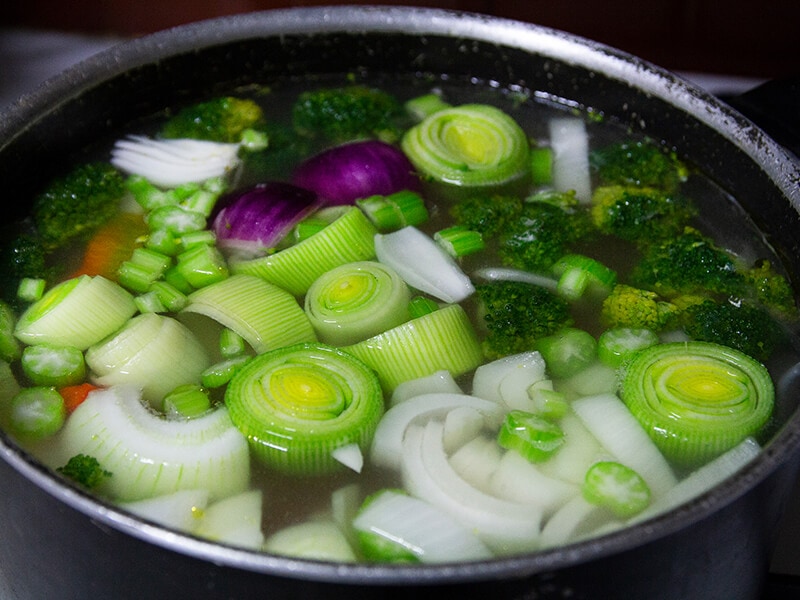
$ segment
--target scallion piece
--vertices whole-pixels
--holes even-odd
[[[220,354],[226,358],[232,358],[244,354],[246,351],[246,343],[244,339],[241,335],[229,328],[225,328],[220,332],[219,343]]]
[[[557,293],[569,300],[576,300],[587,294],[603,297],[607,296],[616,283],[616,272],[591,257],[577,254],[569,254],[556,261],[552,268],[553,274],[558,278]]]
[[[408,303],[410,299],[409,287],[392,268],[374,261],[362,261],[343,265],[325,273],[312,284],[305,297],[305,311],[320,341],[337,346],[353,344],[409,321]]]
[[[46,289],[47,281],[42,278],[35,278],[25,277],[20,280],[17,291],[17,298],[24,302],[30,303],[38,301],[43,295]]]
[[[215,284],[204,287],[190,294],[189,303],[181,312],[203,315],[234,331],[247,341],[257,353],[296,343],[316,340],[315,333],[307,316],[294,296],[277,286],[251,275],[234,275]]]
[[[9,432],[22,440],[39,440],[47,438],[58,432],[62,427],[66,418],[66,410],[63,398],[53,387],[45,386],[37,386],[22,389],[12,398],[7,416]]]
[[[307,343],[280,348],[254,357],[232,378],[225,392],[225,403],[235,424],[248,439],[254,456],[270,467],[286,473],[311,475],[333,472],[342,467],[331,454],[336,449],[356,442],[362,449],[368,447],[383,411],[383,398],[378,378],[367,366],[355,357],[333,347],[318,343]]]
[[[554,423],[536,415],[523,411],[513,410],[508,413],[498,435],[498,442],[500,446],[508,450],[514,450],[531,462],[541,462],[551,457],[565,442],[564,432]]]
[[[317,233],[294,245],[269,255],[239,262],[232,262],[231,269],[234,273],[253,275],[279,286],[297,296],[302,296],[316,279],[324,273],[345,263],[374,259],[374,243],[375,227],[357,207],[350,207],[342,215]]]
[[[471,230],[463,226],[453,226],[438,231],[433,235],[434,239],[448,254],[454,258],[458,258],[481,251],[486,247],[482,236],[479,232]]]
[[[433,180],[460,186],[477,186],[498,185],[523,176],[529,170],[529,146],[526,134],[511,116],[496,107],[482,104],[467,104],[436,111],[406,132],[401,141],[402,148],[417,170]]]
[[[44,386],[63,387],[77,384],[83,381],[86,374],[86,366],[82,351],[75,347],[49,344],[41,344],[33,346],[28,346],[22,351],[21,364],[24,373],[35,386]]]
[[[761,363],[734,349],[710,343],[690,341],[655,345],[639,352],[626,367],[621,392],[623,400],[663,453],[678,464],[690,466],[700,465],[730,449],[747,437],[757,435],[771,416],[774,403],[774,387],[768,371]]]
[[[418,193],[410,190],[405,190],[385,196],[378,195],[356,200],[356,204],[375,225],[378,230],[383,232],[395,230],[410,225],[420,225],[428,220],[429,215],[423,199]]]
[[[182,419],[195,418],[204,414],[210,410],[211,406],[210,398],[207,391],[199,385],[195,384],[185,384],[174,389],[165,395],[163,402],[163,411],[170,418],[177,418]]]
[[[137,310],[132,295],[118,284],[99,276],[84,275],[63,282],[50,289],[40,300],[30,306],[20,317],[16,324],[15,335],[26,344],[48,343],[74,346],[83,350],[119,329]]]
[[[582,489],[583,497],[591,503],[606,507],[617,516],[624,519],[629,518],[641,512],[649,505],[651,496],[650,489],[642,477],[634,470],[616,461],[601,461],[596,463],[587,471]]]
[[[345,350],[361,359],[377,372],[384,389],[390,392],[401,382],[429,375],[445,368],[456,377],[475,368],[483,361],[483,352],[468,316],[460,305],[449,305],[439,310],[417,318],[354,345],[346,346]]]

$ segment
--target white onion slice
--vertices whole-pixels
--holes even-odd
[[[334,449],[331,453],[332,457],[340,463],[357,473],[360,473],[364,464],[364,458],[361,449],[357,443],[352,443]]]
[[[499,403],[511,409],[534,411],[533,403],[527,392],[530,386],[545,379],[546,364],[540,353],[532,351],[504,357],[478,367],[473,375],[472,392],[475,396]]]
[[[576,117],[558,117],[550,120],[549,124],[550,142],[553,153],[553,186],[558,191],[565,192],[574,191],[578,200],[583,203],[590,202],[592,193],[591,186],[589,164],[589,148],[588,137],[584,121]]]
[[[409,286],[426,293],[444,302],[457,303],[470,296],[474,291],[474,287],[469,278],[461,269],[454,259],[445,252],[432,238],[414,227],[408,226],[394,232],[385,234],[375,234],[375,249],[377,260],[393,268]]]
[[[179,531],[190,532],[195,528],[200,514],[208,505],[210,495],[208,490],[183,490],[155,497],[132,502],[121,503],[120,507],[142,518]]]
[[[440,370],[430,375],[402,382],[395,387],[389,401],[389,405],[392,406],[410,398],[427,393],[437,393],[437,392],[458,394],[463,393],[460,387],[448,370]]]
[[[306,522],[286,527],[274,533],[264,542],[263,550],[271,553],[298,558],[336,562],[356,562],[357,558],[346,537],[335,522],[324,520],[313,520]]]
[[[603,507],[589,503],[579,493],[557,511],[544,525],[540,538],[542,548],[556,547],[588,536],[601,530],[610,530],[614,524],[620,523],[614,519],[612,513]]]
[[[169,188],[188,183],[198,183],[211,178],[223,176],[234,169],[239,163],[238,155],[239,145],[200,140],[184,139],[154,139],[143,136],[130,136],[116,142],[111,152],[111,163],[123,172],[142,176],[155,185]]]
[[[262,513],[263,493],[259,490],[248,490],[238,494],[218,501],[212,504],[205,510],[194,531],[196,535],[221,543],[260,550],[264,541],[264,536],[262,530]]]

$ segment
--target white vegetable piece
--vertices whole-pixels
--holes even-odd
[[[306,559],[339,562],[356,562],[357,558],[346,537],[335,522],[324,520],[314,520],[287,527],[278,531],[267,538],[263,546],[264,551],[280,555]]]
[[[532,412],[536,409],[527,391],[530,386],[545,379],[546,364],[539,352],[532,351],[504,357],[478,367],[473,375],[472,392],[475,396],[499,403],[510,409],[524,410]]]
[[[499,466],[504,452],[495,439],[491,439],[483,435],[478,435],[450,455],[449,461],[454,470],[466,481],[475,487],[489,494],[493,493],[491,483],[492,477]]]
[[[334,449],[331,454],[335,460],[357,473],[360,473],[363,467],[364,459],[361,449],[357,443],[352,443]]]
[[[239,163],[238,152],[240,144],[233,144],[191,139],[155,139],[144,136],[130,136],[117,141],[111,151],[111,164],[125,173],[142,176],[155,185],[167,188],[189,183],[198,183],[211,178],[223,176],[237,167]]]
[[[405,487],[411,494],[428,502],[449,514],[476,535],[496,554],[505,555],[534,550],[538,545],[542,512],[539,507],[506,501],[485,493],[471,485],[460,476],[449,463],[442,441],[443,425],[437,421],[429,421],[424,427],[414,425],[407,430],[402,449],[402,477]]]
[[[201,514],[208,505],[210,494],[208,490],[197,489],[195,490],[181,490],[168,494],[133,502],[121,503],[120,507],[142,518],[172,529],[185,532],[192,532],[196,526]]]
[[[263,493],[259,490],[249,490],[213,503],[205,510],[193,532],[197,535],[221,543],[261,550],[264,540],[262,529],[262,509]]]
[[[432,238],[413,226],[407,226],[397,231],[385,234],[375,234],[375,250],[377,259],[382,263],[392,267],[409,286],[432,296],[446,303],[458,303],[474,293],[474,287],[468,276],[464,273],[454,259],[443,250]]]
[[[577,117],[558,117],[550,120],[549,124],[550,142],[553,153],[553,186],[558,191],[565,192],[574,191],[577,199],[584,204],[590,202],[592,194],[589,165],[589,148],[588,137],[584,121]]]
[[[575,496],[558,510],[544,525],[540,538],[542,548],[556,547],[588,536],[601,530],[612,530],[615,525],[619,526],[619,522],[614,518],[612,513],[603,507],[589,503],[581,494]]]
[[[389,405],[392,406],[410,398],[427,393],[436,393],[438,392],[459,394],[463,392],[451,374],[448,370],[439,370],[432,374],[427,376],[402,382],[395,387],[390,398]]]
[[[602,394],[583,398],[573,401],[571,405],[574,411],[600,443],[606,449],[621,463],[636,471],[648,484],[655,498],[677,484],[677,478],[666,460],[638,421],[619,398],[612,394]]]
[[[416,556],[424,563],[456,562],[474,560],[484,560],[492,557],[490,550],[470,531],[445,512],[427,502],[396,491],[386,490],[375,497],[354,519],[353,526],[355,530],[380,536],[397,543]]]

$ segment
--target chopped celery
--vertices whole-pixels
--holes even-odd
[[[206,225],[206,217],[202,213],[191,211],[175,205],[169,205],[156,208],[147,214],[146,221],[151,231],[165,230],[175,235],[180,235],[205,229]]]
[[[535,185],[547,185],[552,183],[553,175],[553,152],[551,148],[546,147],[531,148],[530,154],[531,158],[531,165],[532,183]]]
[[[378,230],[384,232],[396,230],[406,226],[422,224],[428,220],[429,215],[422,198],[418,193],[408,190],[404,190],[385,196],[378,195],[356,200],[356,204],[374,224]]]
[[[644,328],[617,327],[605,331],[598,337],[598,358],[605,364],[612,367],[617,367],[629,359],[638,351],[659,343],[659,336],[651,330]]]
[[[39,386],[21,389],[12,399],[7,417],[9,430],[13,435],[25,440],[39,440],[47,438],[58,432],[64,424],[66,417],[66,410],[64,401],[60,394],[52,387]]]
[[[157,298],[167,311],[172,312],[177,312],[183,309],[188,303],[188,298],[186,294],[167,281],[156,281],[151,285],[150,290]]]
[[[40,278],[22,278],[19,283],[17,294],[18,299],[29,303],[38,301],[43,295],[45,291],[47,283],[46,279]]]
[[[16,316],[10,306],[4,302],[0,301],[0,359],[8,363],[12,362],[20,357],[22,350],[21,345],[14,335],[16,320]]]
[[[184,384],[174,389],[166,394],[163,400],[163,411],[168,417],[175,418],[184,418],[188,419],[200,416],[206,413],[211,407],[210,399],[207,391],[201,386],[194,384]]]
[[[458,258],[481,251],[486,247],[480,232],[474,231],[462,226],[457,225],[437,231],[434,235],[434,239],[448,254],[454,258]]]
[[[616,272],[594,259],[583,255],[575,254],[569,254],[556,261],[552,268],[553,275],[558,277],[557,292],[562,296],[570,300],[577,300],[586,294],[590,294],[602,297],[607,296],[616,283]]]
[[[86,366],[82,351],[73,346],[65,346],[45,343],[37,345],[24,347],[21,358],[21,364],[23,371],[29,380],[36,386],[44,386],[63,387],[77,384],[83,381],[86,374]]]
[[[618,462],[612,461],[601,461],[596,463],[587,471],[582,490],[583,495],[589,502],[606,507],[619,517],[624,518],[632,517],[643,510],[649,505],[651,496],[650,488],[641,476],[634,470]]]
[[[232,358],[244,354],[246,351],[246,343],[243,337],[238,333],[227,327],[220,332],[219,343],[220,354],[226,358]]]
[[[411,98],[404,103],[404,107],[407,113],[417,121],[421,121],[425,118],[438,111],[451,107],[451,105],[442,98],[440,94],[432,92]]]
[[[195,288],[199,289],[226,279],[230,274],[224,257],[217,247],[203,244],[194,246],[180,253],[177,257],[177,270],[184,279]]]
[[[534,414],[518,410],[513,410],[508,413],[498,436],[498,442],[500,446],[509,450],[514,450],[531,462],[540,462],[546,460],[559,450],[565,441],[564,433],[558,425]]]
[[[201,375],[201,382],[204,387],[212,389],[221,387],[227,384],[238,371],[243,366],[249,361],[251,357],[245,354],[229,358],[213,364],[206,369]]]
[[[597,355],[597,342],[593,336],[584,330],[573,328],[566,328],[554,334],[540,338],[536,342],[535,347],[542,355],[546,363],[549,372],[553,378],[564,378],[572,376],[590,365],[595,359]]]

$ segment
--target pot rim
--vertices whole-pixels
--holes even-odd
[[[781,189],[796,211],[800,209],[800,165],[781,147],[746,118],[702,90],[674,74],[624,52],[585,38],[542,26],[468,12],[413,7],[339,6],[278,9],[215,18],[177,27],[121,43],[91,57],[42,84],[38,89],[15,102],[0,118],[0,150],[45,113],[124,72],[168,56],[193,52],[201,48],[249,39],[286,35],[382,32],[415,36],[434,35],[465,38],[540,54],[622,81],[661,99],[717,131],[755,161]],[[757,458],[735,476],[680,507],[642,523],[596,538],[541,552],[475,563],[440,565],[391,566],[329,563],[294,559],[225,546],[166,529],[129,514],[59,480],[0,431],[0,457],[41,489],[94,520],[149,543],[216,564],[290,578],[345,583],[421,585],[427,583],[463,582],[532,574],[574,565],[635,548],[693,524],[742,496],[800,452],[800,411],[796,410]]]

